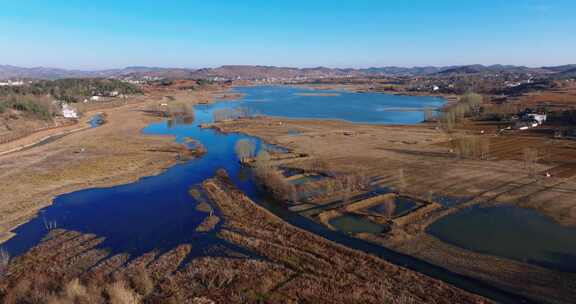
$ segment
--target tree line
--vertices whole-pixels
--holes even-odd
[[[143,92],[138,87],[132,84],[113,79],[91,78],[93,79],[62,79],[50,81],[47,80],[37,81],[20,86],[4,86],[0,87],[0,98],[16,95],[17,96],[30,95],[37,96],[48,95],[56,99],[72,103],[81,101],[87,97],[92,96],[109,96],[113,92],[125,95],[138,94]]]

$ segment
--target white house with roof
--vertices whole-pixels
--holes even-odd
[[[526,115],[528,116],[527,117],[532,120],[536,121],[539,124],[537,125],[542,125],[547,119],[547,115],[545,114],[530,113]]]
[[[73,119],[77,119],[78,117],[78,112],[66,103],[63,103],[62,106],[62,116],[65,118]]]
[[[24,85],[24,81],[18,80],[14,81],[10,80],[6,80],[8,81],[4,81],[0,82],[0,86],[20,86]]]

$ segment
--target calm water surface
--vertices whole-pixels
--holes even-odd
[[[368,211],[388,216],[398,216],[403,214],[413,209],[418,206],[415,202],[411,200],[404,197],[396,197],[393,201],[389,202],[385,202],[368,208]]]
[[[576,228],[563,227],[535,211],[514,206],[500,206],[485,208],[477,207],[469,208],[447,216],[437,221],[428,228],[428,232],[444,241],[466,249],[526,262],[565,271],[576,272]]]
[[[442,106],[444,102],[444,98],[434,97],[410,96],[400,96],[376,93],[355,93],[344,91],[322,91],[291,87],[274,86],[270,87],[248,87],[236,89],[247,96],[240,102],[240,106],[245,107],[257,113],[270,116],[277,116],[293,118],[328,119],[337,119],[360,123],[379,124],[413,124],[424,121],[424,109],[436,109]],[[332,93],[336,96],[322,96],[300,95],[301,94],[314,94],[317,93]]]
[[[348,214],[330,220],[329,223],[335,228],[340,231],[347,233],[369,233],[378,234],[384,231],[385,227],[381,225],[372,222],[368,220],[356,215]]]

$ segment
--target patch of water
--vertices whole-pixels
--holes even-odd
[[[351,214],[348,214],[329,220],[329,224],[338,230],[347,233],[355,234],[356,233],[367,233],[378,234],[383,232],[386,230],[384,226],[374,223],[369,220],[357,215]]]
[[[235,89],[238,93],[244,93],[247,97],[239,103],[241,107],[248,109],[252,112],[259,113],[264,115],[294,118],[317,119],[337,119],[360,123],[379,124],[411,124],[418,123],[424,120],[424,113],[426,109],[433,109],[441,107],[444,103],[444,99],[438,97],[404,96],[376,93],[355,93],[343,91],[329,90],[321,91],[321,93],[336,94],[335,96],[318,96],[319,90],[282,86],[269,86],[267,87],[247,87]],[[386,111],[377,111],[383,108],[389,109]]]
[[[305,184],[311,182],[319,181],[323,179],[325,177],[318,175],[307,175],[302,177],[290,180],[289,183],[295,185],[300,185]]]
[[[367,209],[367,211],[392,217],[396,216],[401,215],[412,210],[418,206],[414,201],[404,197],[396,197],[395,199],[388,202],[384,202],[380,204],[375,205]]]
[[[478,206],[465,209],[440,219],[429,227],[427,231],[431,234],[445,242],[473,251],[521,261],[556,269],[563,271],[576,272],[576,228],[562,226],[533,210],[508,205],[484,208]]]
[[[104,120],[102,114],[97,114],[93,116],[89,119],[89,124],[91,128],[95,128],[103,124],[104,122]]]

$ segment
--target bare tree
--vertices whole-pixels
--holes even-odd
[[[523,152],[523,155],[524,167],[527,171],[527,173],[529,177],[533,177],[535,175],[536,171],[536,166],[538,159],[538,150],[533,148],[525,148]]]
[[[240,161],[243,163],[247,162],[248,160],[256,155],[256,143],[254,140],[248,139],[242,139],[238,140],[235,146],[235,151]]]
[[[490,143],[489,138],[485,137],[475,136],[463,136],[456,139],[452,141],[453,147],[458,156],[458,157],[468,159],[488,159],[490,151]]]
[[[439,116],[438,120],[441,128],[448,132],[454,128],[456,124],[461,123],[465,117],[469,116],[478,115],[480,107],[483,101],[483,96],[478,94],[472,93],[468,93],[459,98],[458,102],[446,108]]]
[[[3,248],[1,248],[0,251],[0,277],[4,274],[7,268],[10,261],[10,254]]]
[[[436,117],[433,109],[427,108],[425,109],[424,110],[424,121],[427,122],[431,122],[436,120]]]
[[[401,168],[398,170],[397,181],[397,186],[398,192],[403,192],[407,190],[407,183],[404,170],[405,169]]]
[[[271,157],[269,152],[265,150],[261,150],[258,154],[255,159],[255,167],[258,168],[267,168],[271,166],[270,164],[271,158]]]
[[[394,200],[390,199],[391,200],[386,200],[382,203],[383,211],[383,215],[389,218],[392,217],[395,211],[396,207]]]
[[[343,187],[341,191],[341,199],[343,203],[349,203],[352,195],[352,191],[353,191],[350,183],[344,183]]]

